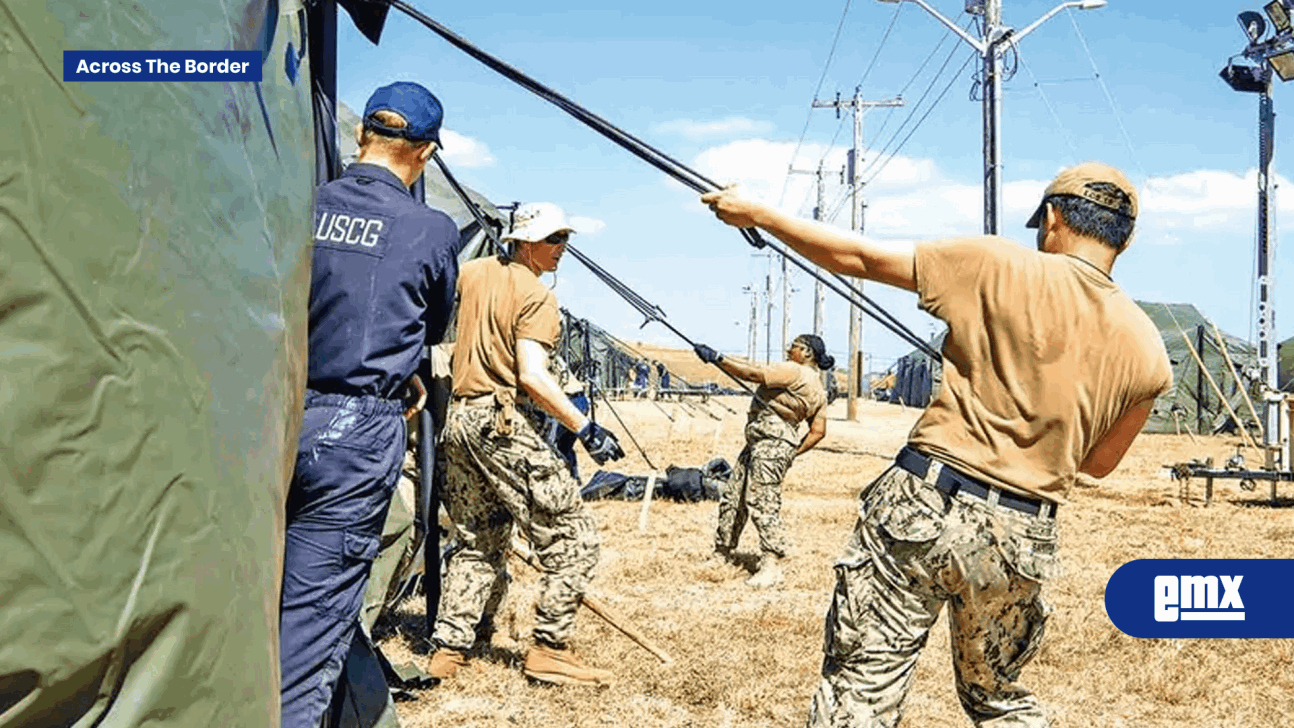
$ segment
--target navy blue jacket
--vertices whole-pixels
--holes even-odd
[[[459,230],[448,215],[419,203],[394,173],[372,164],[353,164],[341,177],[318,188],[314,211],[314,247],[309,313],[308,387],[320,392],[395,398],[419,364],[423,346],[439,343],[448,327],[454,302],[458,269]]]

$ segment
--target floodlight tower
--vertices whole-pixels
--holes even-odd
[[[1069,0],[1058,5],[1019,32],[1002,24],[1002,0],[965,0],[965,11],[969,14],[983,16],[983,38],[975,38],[922,0],[878,0],[886,3],[911,2],[920,6],[976,50],[981,57],[983,84],[983,145],[984,167],[983,189],[984,195],[984,233],[994,235],[999,233],[1002,203],[1000,118],[1002,88],[1001,59],[1008,49],[1060,11],[1068,8],[1093,9],[1104,7],[1108,0]]]
[[[1275,342],[1274,310],[1272,294],[1274,287],[1273,268],[1274,248],[1268,242],[1273,218],[1270,200],[1275,116],[1272,105],[1271,91],[1273,70],[1284,82],[1294,78],[1294,27],[1291,23],[1292,0],[1272,0],[1263,7],[1271,21],[1273,33],[1268,37],[1266,22],[1261,14],[1251,11],[1241,12],[1237,18],[1249,41],[1243,52],[1229,59],[1220,76],[1236,91],[1259,94],[1259,138],[1257,244],[1257,257],[1259,292],[1257,310],[1260,372],[1264,390],[1263,429],[1265,468],[1273,468],[1273,450],[1279,443],[1279,388],[1278,363]],[[1244,57],[1254,63],[1235,63],[1236,57]],[[1291,463],[1282,463],[1288,469]]]

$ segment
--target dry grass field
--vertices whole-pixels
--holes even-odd
[[[603,535],[603,557],[592,590],[656,641],[675,659],[668,667],[585,609],[581,611],[574,647],[594,665],[614,670],[618,679],[610,688],[553,688],[530,684],[518,669],[529,640],[536,576],[514,558],[511,596],[496,618],[497,634],[456,677],[398,706],[403,726],[417,728],[506,726],[724,728],[802,725],[820,666],[823,615],[834,580],[831,566],[855,521],[855,496],[899,448],[919,412],[889,404],[862,402],[858,422],[845,421],[843,401],[832,405],[827,439],[795,463],[784,483],[783,516],[795,547],[782,587],[764,592],[748,588],[743,568],[707,569],[716,505],[652,502],[645,530],[640,530],[640,503],[600,502],[592,505]],[[1222,462],[1235,451],[1231,439],[1143,434],[1117,472],[1102,481],[1084,481],[1060,512],[1064,573],[1043,592],[1054,608],[1043,647],[1022,678],[1052,710],[1056,728],[1277,728],[1294,725],[1294,642],[1277,640],[1146,640],[1127,637],[1114,628],[1102,607],[1105,583],[1118,566],[1135,558],[1289,558],[1294,556],[1294,521],[1288,489],[1274,507],[1266,485],[1245,493],[1232,481],[1219,482],[1212,506],[1203,508],[1203,483],[1196,480],[1186,494],[1161,465],[1209,455]],[[655,465],[699,466],[718,454],[732,461],[740,448],[744,401],[733,396],[703,409],[639,401],[614,405]],[[904,725],[926,728],[969,725],[953,693],[946,623],[942,616],[919,663]],[[420,599],[408,599],[380,643],[394,663],[427,660]],[[649,467],[622,433],[628,455],[615,470],[644,474]],[[740,549],[752,567],[759,546],[749,526]],[[599,420],[621,430],[600,402]],[[582,474],[587,478],[595,468],[581,452]]]

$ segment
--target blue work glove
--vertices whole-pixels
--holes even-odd
[[[704,344],[694,344],[694,351],[699,358],[704,362],[710,364],[716,364],[722,360],[724,356],[712,348]]]
[[[588,453],[599,466],[609,461],[618,460],[624,456],[624,452],[615,435],[609,430],[595,422],[590,421],[576,434]]]

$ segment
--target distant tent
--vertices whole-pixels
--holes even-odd
[[[575,376],[608,394],[628,392],[632,390],[633,379],[631,372],[639,361],[644,361],[647,357],[588,320],[574,316],[567,309],[562,309],[562,330],[557,352],[566,360]],[[671,392],[703,391],[712,394],[730,394],[736,392],[713,385],[692,384],[667,369]]]
[[[1201,356],[1205,369],[1222,391],[1234,412],[1245,422],[1253,425],[1239,384],[1231,373],[1209,322],[1194,305],[1154,303],[1138,301],[1138,305],[1146,312],[1159,329],[1173,366],[1174,387],[1158,399],[1143,432],[1174,433],[1180,428],[1208,434],[1231,430],[1235,425],[1188,348],[1186,338]],[[1229,356],[1252,399],[1256,392],[1256,350],[1248,342],[1222,331]]]
[[[1205,369],[1222,391],[1234,412],[1248,425],[1253,425],[1240,386],[1230,371],[1208,321],[1193,304],[1171,304],[1137,301],[1157,327],[1173,366],[1174,387],[1157,399],[1143,432],[1172,433],[1181,429],[1208,434],[1231,430],[1236,426],[1193,357],[1182,336],[1183,332],[1201,356]],[[941,362],[933,360],[918,349],[898,359],[893,370],[894,381],[889,400],[911,406],[923,407],[928,404],[941,377]],[[1228,354],[1252,400],[1256,391],[1256,352],[1253,346],[1238,337],[1222,332]],[[1294,343],[1281,352],[1291,361],[1288,369],[1282,363],[1282,372],[1294,373]],[[942,351],[946,330],[929,340],[932,347]],[[1283,373],[1282,382],[1291,382]]]
[[[1287,392],[1294,391],[1294,336],[1277,344],[1278,368],[1278,388],[1282,391]]]
[[[918,348],[899,358],[892,369],[893,383],[888,389],[889,397],[888,401],[914,407],[926,407],[936,392],[936,387],[940,379],[941,360],[934,359]],[[941,351],[946,334],[945,330],[930,338],[927,343],[936,351]]]

